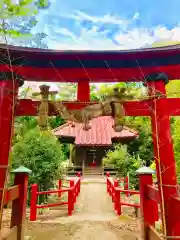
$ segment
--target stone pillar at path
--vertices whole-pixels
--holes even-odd
[[[165,84],[168,83],[168,79],[166,75],[162,73],[158,74],[153,74],[146,78],[149,91],[150,95],[155,95],[156,91],[160,91],[163,96],[158,99],[154,99],[150,107],[151,115],[151,119],[153,139],[154,151],[154,156],[156,163],[157,176],[158,180],[159,190],[161,197],[161,201],[165,205],[161,204],[161,208],[164,213],[165,224],[166,226],[166,230],[165,234],[168,236],[180,236],[180,223],[175,226],[172,221],[175,217],[175,213],[173,213],[171,201],[172,197],[176,197],[178,195],[176,169],[174,155],[171,133],[170,126],[170,116],[166,115],[165,109],[168,108],[167,103],[166,95]]]

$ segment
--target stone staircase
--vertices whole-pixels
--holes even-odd
[[[101,167],[85,167],[83,172],[83,176],[102,176],[103,174],[103,168]]]

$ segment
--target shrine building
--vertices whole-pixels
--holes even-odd
[[[84,167],[93,166],[102,166],[102,161],[103,157],[105,157],[107,150],[113,149],[113,143],[120,143],[125,144],[133,140],[138,137],[138,133],[135,131],[126,127],[120,132],[115,132],[112,126],[114,122],[113,118],[108,116],[101,116],[103,117],[94,118],[90,122],[91,129],[87,131],[83,130],[83,124],[79,123],[76,123],[73,125],[69,122],[53,130],[53,134],[58,138],[60,142],[65,143],[69,143],[74,144],[73,152],[72,157],[72,161],[75,166],[80,166]]]

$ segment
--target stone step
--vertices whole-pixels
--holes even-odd
[[[84,173],[88,173],[86,174],[90,173],[94,174],[92,173],[97,174],[102,174],[104,172],[98,171],[84,171]]]
[[[84,176],[94,176],[92,175],[97,176],[101,176],[103,174],[101,173],[84,173]]]
[[[99,176],[101,176],[103,174],[103,170],[102,167],[85,167],[83,173],[83,175],[90,176],[94,175]]]

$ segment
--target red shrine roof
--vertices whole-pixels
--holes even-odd
[[[138,136],[138,132],[135,131],[126,127],[120,132],[115,132],[112,126],[114,122],[113,118],[108,116],[102,116],[104,117],[99,117],[92,120],[90,122],[91,129],[87,131],[83,130],[83,127],[81,123],[75,123],[75,127],[72,127],[72,123],[67,123],[53,130],[54,135],[60,138],[62,137],[73,138],[75,139],[74,143],[77,145],[112,145],[113,140],[119,141],[120,142],[123,140],[132,140]]]

